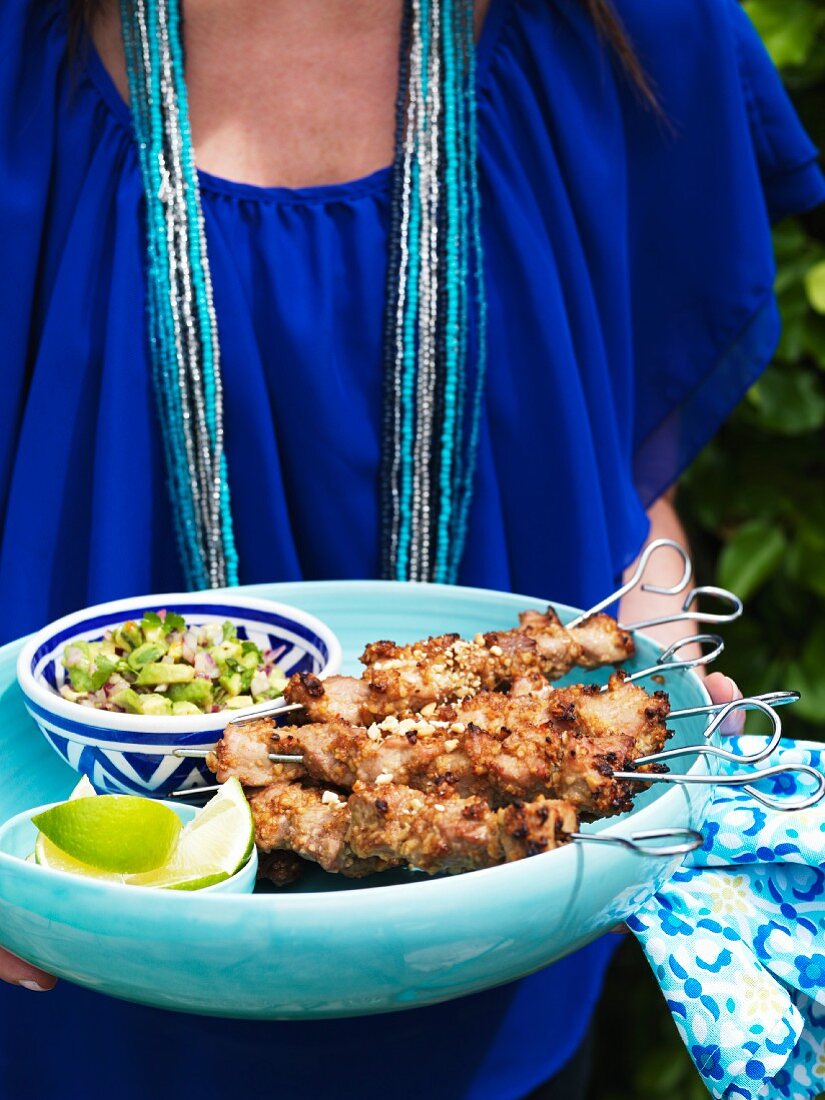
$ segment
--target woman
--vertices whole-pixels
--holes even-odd
[[[475,5],[478,168],[488,362],[466,538],[456,573],[460,583],[527,592],[586,607],[612,588],[647,536],[678,533],[678,520],[664,493],[758,375],[778,338],[768,220],[811,207],[825,195],[814,154],[747,19],[733,0],[620,0],[627,40],[601,0],[490,0]],[[380,575],[383,531],[382,362],[388,255],[393,238],[393,126],[410,96],[398,95],[401,4],[375,0],[233,0],[233,4],[186,0],[186,79],[222,365],[223,436],[232,504],[216,537],[237,550],[241,582]],[[146,242],[152,165],[135,141],[127,98],[140,95],[139,51],[125,64],[117,4],[50,0],[5,0],[0,13],[0,222],[5,400],[0,408],[0,636],[11,639],[70,609],[132,592],[178,590],[186,580],[174,534],[197,486],[177,485],[163,464],[175,460],[157,366],[158,330],[146,337],[145,309],[163,310]],[[526,981],[452,1004],[388,1017],[312,1024],[253,1024],[188,1018],[113,1002],[66,985],[42,999],[4,988],[0,1082],[12,1097],[103,1096],[114,1079],[120,1096],[225,1095],[273,1086],[290,1099],[319,1095],[472,1098],[584,1095],[580,1049],[612,945],[601,941]],[[50,987],[52,980],[8,955],[0,957],[0,975],[19,985]],[[467,346],[478,371],[482,310],[474,287]],[[206,467],[223,470],[214,432],[206,432]],[[93,1079],[72,1057],[94,1043]],[[734,685],[720,676],[712,684],[716,698],[729,700]],[[614,40],[606,50],[596,23]]]

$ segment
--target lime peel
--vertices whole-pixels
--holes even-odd
[[[134,800],[168,812],[178,821],[178,830],[169,855],[162,863],[151,868],[129,873],[104,867],[69,853],[42,830],[38,835],[34,855],[35,862],[51,869],[127,885],[189,891],[202,889],[230,878],[246,864],[254,846],[254,825],[250,808],[239,782],[233,778],[228,781],[185,827],[180,828],[180,821],[172,809],[145,799]],[[133,796],[96,796],[92,787],[81,782],[72,793],[70,800],[32,819],[36,825],[54,811],[71,805],[73,815],[78,812],[75,808],[83,801],[105,803],[108,798],[132,800]],[[111,846],[122,841],[110,838]],[[90,812],[85,809],[79,812],[86,816]]]
[[[94,869],[122,873],[134,873],[150,871],[163,865],[172,855],[182,826],[180,819],[174,811],[161,803],[130,795],[104,795],[91,797],[83,797],[56,805],[32,818],[33,824],[64,853]]]

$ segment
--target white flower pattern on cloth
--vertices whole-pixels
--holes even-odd
[[[812,1100],[825,1089],[825,808],[821,805],[795,814],[768,810],[745,792],[718,787],[704,824],[705,843],[627,923],[637,936],[661,986],[680,1033],[710,1093],[719,1100]],[[803,763],[823,771],[825,752],[815,744],[787,741],[763,765]],[[764,739],[745,736],[726,739],[732,749],[743,754],[754,751]],[[771,793],[792,795],[798,786],[792,776],[771,779]],[[721,771],[736,770],[724,762]]]

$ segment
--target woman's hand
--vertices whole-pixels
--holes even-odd
[[[0,979],[33,991],[46,991],[51,989],[55,986],[57,979],[0,948]]]
[[[741,691],[733,680],[720,672],[715,672],[708,675],[705,681],[705,686],[711,698],[714,703],[728,703],[743,697]],[[723,724],[721,730],[723,734],[733,735],[742,733],[746,716],[744,710],[739,710],[732,713]]]

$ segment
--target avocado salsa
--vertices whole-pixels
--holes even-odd
[[[287,677],[275,662],[277,654],[271,649],[261,650],[253,641],[239,639],[235,625],[228,621],[188,627],[181,615],[169,611],[147,612],[139,622],[130,621],[106,632],[101,642],[72,641],[65,649],[61,658],[68,677],[59,690],[64,699],[97,709],[147,715],[196,715],[246,707],[281,696]]]

